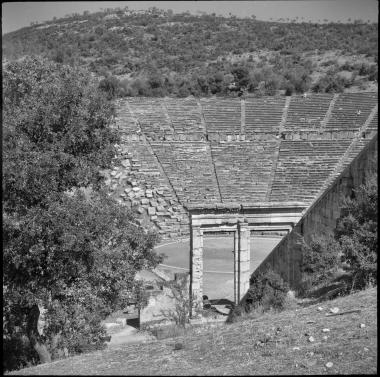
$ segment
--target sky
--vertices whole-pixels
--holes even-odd
[[[298,17],[300,21],[322,22],[325,18],[329,21],[343,21],[361,19],[365,21],[378,22],[378,0],[307,0],[291,1],[287,0],[279,1],[241,1],[237,0],[229,1],[219,1],[74,1],[16,2],[2,2],[2,34],[27,26],[32,22],[40,22],[50,20],[54,17],[59,18],[72,13],[82,13],[86,10],[93,12],[107,8],[126,7],[136,10],[147,9],[154,6],[161,9],[171,9],[176,13],[188,11],[194,14],[198,11],[228,16],[230,13],[239,17],[249,17],[254,14],[258,20],[283,19]]]

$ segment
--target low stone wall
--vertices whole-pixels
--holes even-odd
[[[307,243],[311,241],[313,237],[323,235],[332,235],[341,211],[342,203],[343,198],[352,195],[354,189],[359,187],[371,173],[377,171],[377,134],[376,136],[342,173],[335,180],[332,184],[325,192],[306,212],[301,219],[289,234],[283,238],[281,242],[277,245],[266,259],[262,263],[254,273],[255,275],[269,267],[280,274],[290,285],[292,289],[296,290],[300,287],[301,277],[300,265],[302,261],[301,242],[303,237]]]

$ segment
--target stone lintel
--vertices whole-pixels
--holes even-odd
[[[266,209],[279,208],[283,209],[298,208],[303,208],[307,207],[306,203],[298,201],[286,201],[282,202],[246,202],[241,204],[242,209],[253,209],[262,208]]]
[[[279,230],[277,231],[287,230],[291,230],[292,228],[292,226],[288,224],[284,224],[268,225],[262,225],[256,224],[258,225],[249,226],[249,229],[253,231],[274,231]]]
[[[258,214],[249,216],[245,216],[245,218],[248,222],[250,226],[260,225],[265,226],[273,226],[277,225],[286,226],[292,225],[297,222],[298,222],[301,217],[301,213],[292,214],[286,213],[278,213],[272,214]],[[192,218],[192,226],[222,226],[226,225],[228,226],[232,226],[236,224],[243,219],[240,217],[228,217],[205,215],[205,216],[194,218]]]
[[[213,232],[234,231],[236,230],[236,226],[222,225],[221,226],[213,227],[202,227],[202,229],[204,233],[209,232]]]
[[[247,222],[249,218],[262,217],[267,218],[273,216],[292,216],[301,214],[304,209],[302,208],[270,208],[264,209],[256,208],[256,210],[248,212],[248,211],[233,213],[218,213],[212,212],[192,213],[191,216],[192,221],[199,219],[233,219],[234,222],[237,219],[241,220],[246,219]]]
[[[268,209],[279,208],[283,209],[300,208],[306,208],[307,204],[303,202],[297,201],[289,201],[287,202],[250,202],[240,203],[236,202],[222,203],[205,203],[201,204],[197,203],[189,203],[185,205],[186,209],[191,212],[200,212],[206,210],[215,210],[215,212],[221,212],[224,210],[230,210],[236,211],[245,210]]]

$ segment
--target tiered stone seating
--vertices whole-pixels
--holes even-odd
[[[162,105],[162,99],[158,98],[157,99],[149,98],[132,97],[128,98],[128,102],[134,115],[137,119],[143,132],[151,139],[159,139],[164,137],[164,135],[171,134],[174,132],[170,121],[168,118]]]
[[[185,134],[192,134],[197,133],[204,134],[204,128],[202,124],[200,111],[196,99],[194,98],[179,99],[165,98],[163,102],[165,105],[170,119],[175,132]]]
[[[128,135],[132,134],[136,134],[140,132],[139,127],[129,110],[127,104],[127,99],[119,99],[115,101],[116,112],[117,116],[115,118],[115,125],[116,127],[122,135],[124,134]]]
[[[174,141],[170,142],[151,142],[152,147],[172,185],[174,188],[178,197],[183,204],[192,203],[220,202],[220,197],[211,157],[209,144],[201,142],[183,142]]]
[[[188,234],[188,215],[184,207],[188,204],[271,201],[303,201],[310,204],[328,185],[359,153],[377,130],[378,117],[374,107],[377,102],[377,93],[345,93],[338,96],[327,94],[312,94],[305,97],[247,99],[243,103],[238,99],[204,99],[142,98],[121,99],[116,102],[117,112],[115,124],[122,134],[121,153],[123,163],[108,175],[111,190],[123,203],[137,209],[143,218],[156,226],[161,234],[175,236]],[[198,141],[205,133],[210,136],[208,142]],[[285,132],[284,139],[276,139],[279,131]],[[129,138],[129,133],[138,137]],[[150,144],[146,140],[144,134],[149,138]],[[363,126],[361,134],[357,132]]]
[[[377,104],[377,93],[371,92],[367,92],[365,93],[341,93],[336,102],[330,118],[326,125],[325,131],[341,131],[358,130],[365,122],[374,106]]]
[[[208,133],[239,134],[241,129],[241,108],[240,99],[233,98],[229,99],[224,99],[214,98],[206,99],[202,98],[200,101],[206,124]]]
[[[265,201],[267,191],[270,180],[274,156],[278,142],[274,141],[250,141],[248,142],[235,142],[223,144],[216,143],[212,143],[212,154],[221,194],[223,202],[237,202],[242,203],[245,201]]]
[[[350,144],[351,140],[315,140],[311,141],[282,141],[281,144],[275,173],[270,196],[270,201],[284,201],[282,200],[311,202],[317,194],[326,180],[333,171]]]
[[[297,95],[298,96],[292,96],[288,110],[286,122],[283,128],[286,131],[291,131],[318,130],[321,128],[321,124],[329,108],[330,103],[333,98],[333,94],[313,94],[306,97]]]
[[[256,133],[276,133],[278,132],[285,104],[285,98],[276,98],[266,97],[268,98],[246,99],[245,104],[245,133],[249,138]]]
[[[110,175],[110,188],[114,196],[127,206],[135,208],[141,216],[140,221],[148,227],[156,228],[161,235],[165,238],[174,238],[188,235],[189,231],[188,227],[189,221],[188,215],[183,207],[178,201],[176,196],[171,187],[169,182],[161,170],[158,162],[147,145],[140,141],[136,142],[132,141],[124,140],[120,146],[118,155],[121,159],[121,165],[114,168]]]

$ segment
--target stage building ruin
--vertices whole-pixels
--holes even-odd
[[[233,232],[234,236],[234,300],[236,305],[248,290],[250,277],[250,230],[273,231],[290,231],[299,220],[305,207],[303,202],[263,203],[254,204],[238,204],[194,205],[187,207],[190,214],[190,250],[191,254],[190,263],[190,287],[193,303],[193,313],[202,304],[203,254],[203,238],[205,232]]]

